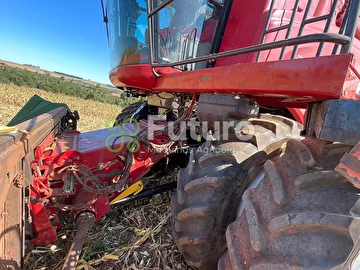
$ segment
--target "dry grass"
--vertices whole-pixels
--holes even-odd
[[[164,269],[168,270],[175,269],[191,269],[185,264],[179,251],[174,242],[171,231],[171,208],[170,203],[171,191],[166,194],[157,195],[148,200],[113,207],[103,218],[98,221],[88,237],[83,249],[80,262],[77,269]],[[6,124],[27,101],[32,95],[37,94],[50,101],[65,103],[73,110],[78,110],[80,114],[79,129],[82,131],[103,128],[106,119],[115,117],[121,109],[117,106],[47,92],[31,88],[0,84],[0,94],[1,98],[0,105],[0,123]],[[36,248],[27,254],[25,268],[30,270],[41,269],[61,269],[65,257],[75,233],[74,223],[68,222],[64,228],[58,234],[58,240],[52,245]],[[175,169],[163,177],[153,180],[152,185],[157,185],[176,180],[177,169]]]
[[[19,87],[14,85],[0,84],[0,98],[1,96],[0,105],[0,124],[7,124],[12,118],[31,97],[36,94],[49,101],[54,102],[67,104],[71,110],[76,110],[80,113],[80,119],[78,126],[79,131],[85,131],[103,128],[105,128],[105,120],[116,118],[116,115],[121,111],[121,107],[115,105],[98,102],[60,94],[48,92],[36,89],[25,87]]]
[[[157,195],[148,200],[144,200],[121,206],[115,206],[103,218],[98,221],[88,237],[83,249],[77,269],[84,269],[88,270],[97,269],[105,270],[118,269],[162,269],[166,270],[179,269],[194,269],[187,266],[173,240],[170,224],[171,222],[171,210],[170,203],[171,191],[166,194]],[[73,224],[69,223],[66,228],[59,232],[59,239],[52,246],[44,247],[36,247],[26,258],[25,268],[30,270],[41,269],[51,269],[60,270],[63,264],[66,253],[69,248],[75,233]],[[172,172],[161,178],[156,180],[156,185],[172,181],[176,176],[178,170],[172,170]]]

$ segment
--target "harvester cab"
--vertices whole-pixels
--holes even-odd
[[[344,71],[349,69],[346,63],[354,62],[359,54],[360,45],[355,33],[359,27],[357,2],[351,1],[253,1],[182,1],[178,0],[166,1],[122,1],[108,1],[104,18],[106,22],[111,52],[111,67],[110,78],[113,84],[130,92],[136,96],[150,96],[149,104],[153,104],[152,97],[154,92],[161,92],[189,94],[214,93],[250,94],[255,101],[264,107],[285,107],[285,114],[304,124],[304,113],[309,103],[331,98],[353,98],[357,95],[351,90],[339,91],[339,87],[333,88],[335,81],[326,85],[310,86],[300,85],[301,78],[295,72],[288,72],[289,78],[288,82],[274,82],[282,76],[271,72],[274,62],[281,66],[275,70],[286,70],[288,65],[299,67],[306,72],[320,79],[319,75],[335,80],[330,70],[326,71],[320,66],[341,66]],[[350,52],[355,56],[340,63]],[[307,81],[317,81],[304,73]],[[281,93],[275,90],[278,84],[282,85]],[[320,56],[330,56],[322,58],[323,64],[318,61]],[[311,72],[307,70],[308,66],[312,68]],[[260,73],[263,80],[258,80]],[[251,69],[251,74],[246,73]]]
[[[237,63],[261,62],[288,59],[292,59],[339,54],[339,47],[333,44],[338,44],[344,47],[341,52],[345,53],[349,52],[353,41],[352,36],[357,27],[357,7],[350,1],[318,1],[309,3],[308,1],[258,1],[254,2],[242,1],[203,1],[205,0],[185,1],[176,0],[170,1],[145,0],[137,1],[111,1],[107,2],[105,17],[107,24],[111,56],[112,79],[114,84],[121,87],[121,82],[115,81],[120,77],[113,73],[117,67],[130,65],[150,64],[155,74],[174,72],[167,69],[163,70],[159,67],[174,67],[180,70],[192,70],[201,68],[228,65]],[[272,45],[256,47],[250,50],[252,46],[268,44]],[[352,49],[356,53],[359,45]],[[241,49],[244,51],[234,52],[228,52]],[[227,51],[226,55],[216,54]]]

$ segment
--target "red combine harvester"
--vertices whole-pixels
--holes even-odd
[[[48,104],[46,114],[34,113],[12,123],[30,133],[0,136],[0,226],[0,266],[21,267],[26,246],[49,244],[56,240],[56,230],[60,229],[64,218],[71,217],[79,228],[63,269],[74,269],[86,235],[95,221],[107,213],[111,204],[116,204],[176,188],[172,199],[173,219],[172,224],[175,241],[189,265],[202,269],[358,269],[360,265],[360,203],[359,199],[360,177],[360,45],[359,0],[168,0],[109,0],[103,8],[111,54],[110,79],[114,85],[134,96],[147,97],[146,101],[133,104],[120,113],[114,126],[105,129],[81,133],[76,130],[77,114],[60,105]],[[163,161],[183,161],[186,153],[190,153],[186,168],[180,170],[177,182],[147,190],[145,176]]]

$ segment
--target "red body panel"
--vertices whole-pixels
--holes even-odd
[[[179,74],[165,74],[158,78],[156,82],[155,91],[166,91],[170,89],[177,92],[198,92],[237,93],[246,94],[254,96],[266,97],[269,103],[274,99],[274,106],[276,100],[281,102],[284,107],[291,106],[299,106],[299,104],[319,100],[340,97],[348,69],[351,62],[352,56],[348,54],[315,58],[311,58],[259,63],[249,63],[218,67],[210,69],[190,71]]]
[[[118,87],[132,87],[140,89],[148,90],[152,89],[155,83],[155,78],[151,70],[150,65],[146,64],[138,64],[135,65],[120,66],[110,72],[110,79],[113,84]]]
[[[259,44],[266,20],[267,14],[265,11],[265,5],[268,5],[269,0],[259,0],[255,1],[241,0],[233,0],[232,6],[223,37],[220,49],[220,52],[231,50],[231,49],[247,47],[255,44]],[[253,54],[249,55],[240,55],[235,57],[219,59],[216,62],[216,66],[224,66],[241,63],[251,62],[256,55]]]
[[[160,78],[154,78],[149,66],[143,65],[139,66],[145,73],[135,72],[137,65],[120,67],[112,73],[113,81],[117,78],[128,79],[134,83],[139,82],[145,91],[189,93],[200,93],[204,92],[242,94],[253,95],[260,104],[269,106],[300,107],[307,108],[305,103],[319,100],[344,98],[359,99],[357,91],[359,80],[357,69],[358,65],[351,54],[338,55],[288,60],[254,63],[244,63],[227,66],[221,66],[213,68],[182,72],[172,69],[163,69]],[[151,87],[141,83],[145,77],[154,80],[155,84]]]
[[[305,124],[305,120],[304,117],[306,113],[306,109],[292,108],[287,108],[293,116],[297,122],[301,123],[303,125]]]
[[[259,44],[264,30],[267,16],[268,16],[271,0],[260,0],[256,1],[240,0],[234,0],[220,48],[220,52],[246,47]],[[268,29],[286,25],[289,24],[295,2],[294,0],[290,1],[275,1],[274,9],[270,21]],[[240,55],[217,60],[216,66],[226,66],[241,63],[250,63],[255,61],[257,54],[253,53],[252,54]],[[322,1],[313,2],[307,18],[311,18],[321,16],[329,13],[333,1],[327,0]],[[294,24],[288,38],[290,38],[298,36],[300,26],[308,0],[300,0],[298,9],[295,17]],[[319,43],[310,43],[308,44],[300,45],[295,58],[315,57]],[[309,24],[304,27],[302,35],[308,35],[316,33],[322,33],[325,27],[326,21],[320,21],[318,22]],[[271,61],[277,61],[280,55],[281,49],[276,49],[269,51],[265,51],[261,53],[260,62]],[[269,43],[276,41],[284,40],[286,35],[287,29],[267,34],[263,43]],[[321,55],[331,55],[334,45],[329,43],[325,43]],[[328,32],[333,33],[338,33],[340,22],[334,19]],[[352,53],[356,56],[360,55],[360,43],[357,38],[353,44]],[[293,47],[288,47],[285,51],[284,59],[290,59],[292,53]],[[339,1],[338,10],[342,7],[341,1]]]
[[[131,87],[147,91],[151,91],[155,85],[156,79],[153,73],[149,64],[138,64],[136,65],[120,66],[114,69],[110,72],[110,79],[113,84],[118,87]],[[177,74],[182,72],[179,69],[171,68],[157,68],[156,72],[160,74],[176,73]]]

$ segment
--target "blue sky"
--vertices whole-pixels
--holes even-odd
[[[22,64],[31,64],[39,66],[43,69],[62,72],[104,83],[109,83],[108,75],[110,67],[109,62],[109,52],[105,30],[105,25],[102,21],[100,0],[0,0],[0,59],[6,60]]]

